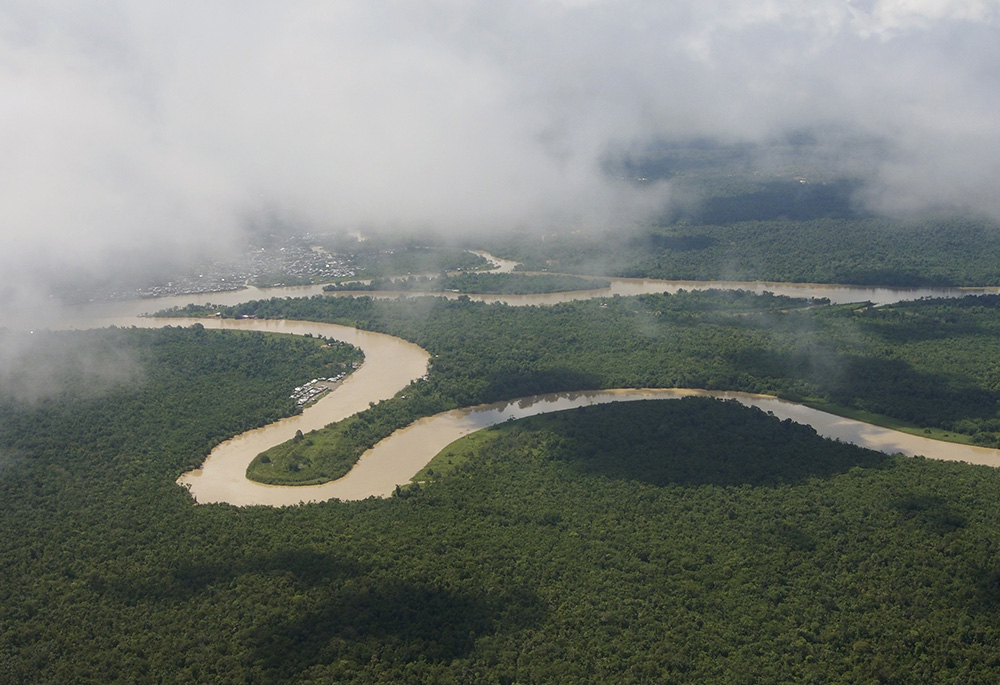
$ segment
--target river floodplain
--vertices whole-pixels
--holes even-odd
[[[258,454],[293,437],[298,430],[307,433],[365,410],[372,403],[388,399],[428,371],[429,354],[418,346],[395,337],[337,325],[298,321],[243,319],[179,319],[139,317],[154,303],[150,299],[128,302],[96,303],[77,310],[61,327],[78,328],[106,325],[153,327],[199,323],[208,328],[250,330],[334,338],[362,348],[367,361],[341,385],[303,412],[232,438],[215,448],[199,470],[183,474],[178,480],[199,503],[224,502],[236,505],[284,506],[331,499],[353,500],[390,495],[398,485],[405,485],[445,446],[471,432],[511,419],[610,402],[676,398],[697,395],[734,400],[813,427],[822,436],[886,452],[1000,467],[999,450],[934,440],[838,416],[769,396],[690,389],[620,389],[533,396],[496,404],[461,409],[425,418],[397,431],[366,452],[348,475],[326,484],[305,486],[276,486],[249,481],[245,469]],[[548,305],[580,299],[710,289],[738,290],[810,298],[825,298],[834,303],[866,301],[881,304],[930,297],[952,297],[998,291],[994,288],[878,288],[830,285],[747,282],[689,282],[615,278],[606,289],[536,295],[471,295],[470,299],[514,305]],[[178,306],[189,303],[231,304],[269,297],[303,297],[322,293],[322,285],[248,290],[155,300],[157,306]],[[421,293],[364,293],[357,294],[379,297],[414,297]],[[480,253],[509,272],[515,264]],[[435,296],[458,297],[450,292]]]
[[[993,466],[1000,467],[1000,450],[942,442],[834,415],[770,396],[745,393],[676,388],[646,388],[557,393],[516,399],[511,401],[454,410],[423,418],[395,432],[364,453],[354,468],[343,478],[320,485],[298,486],[278,486],[256,483],[245,478],[246,468],[256,455],[268,447],[271,426],[252,431],[219,446],[210,456],[202,470],[184,474],[178,482],[187,486],[198,503],[223,502],[238,505],[260,504],[282,506],[333,499],[352,500],[388,496],[399,486],[407,485],[419,471],[450,443],[474,432],[506,421],[547,413],[616,402],[677,399],[694,396],[731,400],[766,411],[783,420],[788,419],[811,426],[821,436],[888,453]],[[280,434],[294,433],[293,417],[280,429]]]

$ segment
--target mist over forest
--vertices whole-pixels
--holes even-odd
[[[864,211],[903,217],[930,210],[1000,217],[995,184],[1000,137],[996,129],[998,8],[994,2],[773,2],[765,5],[737,0],[670,3],[542,0],[510,6],[430,2],[411,7],[351,1],[333,4],[303,0],[280,5],[222,3],[207,9],[195,3],[7,3],[0,11],[0,69],[5,125],[0,133],[3,302],[39,307],[38,292],[85,279],[106,279],[107,272],[163,275],[210,255],[218,260],[243,250],[250,227],[292,226],[296,232],[385,231],[475,236],[588,229],[623,229],[697,206],[701,192],[673,179],[683,169],[725,162],[747,173],[783,173],[855,183],[851,201]],[[685,160],[683,150],[693,145],[702,154]]]

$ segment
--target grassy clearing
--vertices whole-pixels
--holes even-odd
[[[342,477],[348,473],[365,449],[365,445],[352,439],[352,429],[360,420],[356,417],[351,417],[321,431],[315,431],[303,436],[300,432],[291,440],[276,446],[258,455],[248,467],[247,476],[250,480],[273,485],[309,485],[323,483]]]
[[[492,427],[488,427],[461,438],[448,445],[411,479],[414,482],[422,482],[453,475],[458,472],[478,453],[493,442]]]

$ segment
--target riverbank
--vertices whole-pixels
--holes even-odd
[[[333,338],[361,348],[365,355],[365,362],[338,386],[299,414],[234,437],[213,449],[200,469],[183,474],[177,482],[187,488],[198,503],[223,502],[242,506],[259,504],[282,506],[310,500],[297,488],[264,485],[247,479],[245,471],[255,456],[269,448],[293,438],[297,431],[310,432],[363,411],[370,403],[388,399],[427,372],[429,355],[418,346],[395,337],[332,324],[275,320],[235,320],[207,319],[198,321],[208,328],[268,331]],[[189,323],[189,319],[167,321]]]
[[[297,430],[308,432],[368,409],[369,403],[392,397],[410,382],[426,373],[429,355],[414,344],[395,338],[345,327],[306,322],[248,319],[238,320],[213,318],[197,320],[206,327],[256,330],[303,335],[321,335],[350,342],[363,349],[369,361],[342,386],[302,414],[250,433],[235,437],[212,452],[202,469],[183,475],[179,481],[189,489],[197,502],[227,502],[240,505],[263,504],[278,506],[329,498],[356,499],[389,494],[396,486],[405,484],[434,456],[433,445],[441,447],[479,427],[480,408],[471,409],[454,428],[446,428],[447,420],[438,417],[434,428],[415,429],[422,422],[431,423],[431,416],[396,432],[407,436],[403,443],[407,455],[394,460],[408,465],[368,477],[366,463],[387,464],[381,453],[391,454],[392,436],[373,448],[374,457],[364,456],[349,475],[321,493],[308,490],[328,486],[268,486],[246,480],[246,468],[257,454],[294,436]],[[877,430],[869,423],[857,422],[852,438],[834,432],[821,434],[889,452],[920,454],[940,459],[995,465],[995,450],[938,442],[919,435],[908,436],[919,441],[908,448],[900,430]],[[136,318],[140,306],[149,306],[146,300],[136,303],[116,303],[88,308],[65,320],[64,327],[190,325],[195,319],[164,319]],[[716,282],[683,284],[633,279],[616,279],[610,290],[631,284],[646,292],[663,292],[668,286],[678,289],[749,289],[745,283]],[[550,295],[495,298],[475,295],[469,299],[496,300],[516,305],[549,304],[552,298],[564,301],[607,296],[605,290]],[[831,286],[798,286],[789,294],[850,300],[863,294],[876,299],[872,289]],[[968,290],[883,289],[889,302],[932,295],[953,297],[968,294]],[[820,411],[826,418],[802,413],[809,408],[791,404],[799,409],[782,408],[783,416],[803,423],[834,425],[844,418]],[[605,401],[628,401],[620,393],[640,393],[632,399],[651,399],[650,394],[679,392],[734,397],[739,393],[715,394],[697,390],[623,390],[605,391],[616,396]],[[228,295],[226,299],[258,299],[275,291],[245,291]],[[274,289],[287,296],[302,296],[314,291],[315,287]],[[515,401],[526,406],[547,406],[542,395]],[[569,393],[554,398],[557,407],[546,412],[574,406],[558,406],[558,401],[585,394]],[[396,351],[381,355],[374,351],[383,344]],[[494,406],[503,420],[517,416]],[[756,283],[758,292],[773,291]],[[375,392],[375,381],[384,382]]]
[[[1000,450],[947,443],[886,428],[839,416],[767,395],[683,388],[621,389],[559,393],[526,397],[499,403],[455,410],[420,419],[396,431],[363,454],[353,469],[344,478],[318,485],[278,486],[255,483],[246,479],[246,468],[268,440],[295,430],[290,426],[267,432],[282,422],[237,437],[213,450],[202,470],[186,473],[177,481],[188,488],[198,503],[224,502],[241,506],[261,504],[283,506],[334,499],[353,500],[388,496],[399,486],[406,486],[449,444],[476,431],[513,419],[601,404],[647,400],[669,400],[695,396],[736,401],[786,419],[811,426],[820,436],[888,453],[1000,467]]]

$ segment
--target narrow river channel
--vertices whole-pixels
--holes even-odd
[[[188,489],[197,503],[223,502],[241,506],[254,505],[282,506],[333,499],[351,500],[388,496],[396,486],[405,484],[445,446],[469,433],[514,418],[612,402],[678,398],[694,395],[731,399],[813,427],[822,436],[886,452],[995,466],[1000,466],[1000,451],[932,440],[829,414],[772,397],[734,392],[713,392],[695,389],[620,389],[543,395],[458,410],[423,418],[389,436],[364,454],[351,472],[337,481],[315,486],[271,486],[247,480],[246,469],[257,454],[294,436],[296,430],[312,431],[366,409],[370,403],[390,398],[427,371],[429,353],[411,343],[394,337],[336,325],[295,321],[197,319],[207,328],[253,330],[300,335],[313,334],[344,341],[363,349],[366,362],[341,385],[302,413],[232,438],[216,447],[198,470],[183,474],[177,482]],[[470,296],[476,300],[505,302],[512,305],[537,305],[600,297],[710,289],[740,289],[802,297],[827,298],[835,303],[869,301],[880,304],[925,297],[955,297],[970,293],[997,292],[996,288],[902,289],[843,286],[730,282],[675,282],[640,279],[612,279],[611,288],[546,295],[518,296]],[[139,318],[141,312],[190,303],[230,304],[270,297],[300,297],[322,293],[320,286],[260,289],[127,302],[97,303],[80,308],[60,322],[62,328],[86,328],[109,325],[151,327],[192,324],[196,320]],[[373,293],[383,297],[399,297],[399,293]]]

